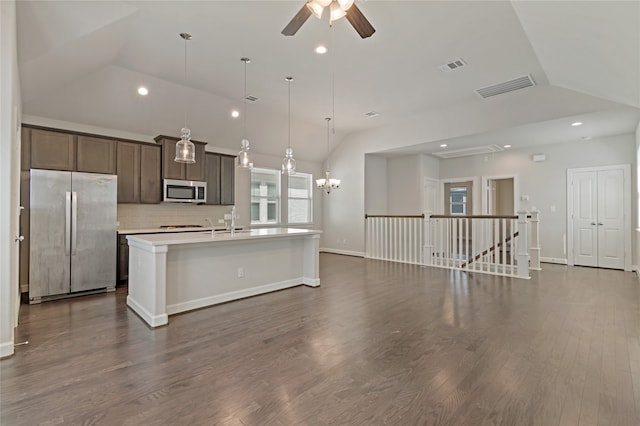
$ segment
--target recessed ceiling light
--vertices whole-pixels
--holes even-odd
[[[445,143],[439,145],[441,146],[439,147],[444,148],[448,146],[446,143]]]
[[[571,123],[571,126],[575,127],[580,126],[583,124],[582,122],[578,121]]]
[[[231,112],[231,116],[234,118],[235,118],[239,117],[240,113],[238,112],[240,111],[234,110]]]
[[[315,48],[315,52],[319,54],[323,54],[327,53],[328,50],[326,46],[322,45],[320,45]]]
[[[511,145],[510,144],[507,144],[503,145],[503,148],[511,148]]]
[[[137,91],[139,95],[144,96],[148,95],[149,92],[147,88],[143,86],[142,86],[138,88]]]

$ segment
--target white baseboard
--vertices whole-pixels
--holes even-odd
[[[568,264],[568,260],[566,259],[557,258],[541,257],[539,262],[546,263],[559,264],[566,265]]]
[[[366,253],[362,252],[361,252],[345,250],[329,248],[320,248],[319,251],[322,252],[336,254],[352,256],[360,257],[364,257]]]
[[[168,314],[153,315],[147,310],[139,303],[129,295],[127,298],[127,305],[151,327],[157,327],[168,324]]]
[[[637,277],[640,278],[640,267],[639,269],[638,265],[632,265],[632,269],[630,270],[637,272],[635,273],[639,276]]]
[[[12,341],[8,342],[0,343],[0,358],[2,358],[10,356],[14,354],[14,342]]]

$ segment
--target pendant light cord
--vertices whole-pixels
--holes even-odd
[[[289,77],[287,78],[288,84],[288,148],[291,149],[291,83],[292,79],[293,78]]]
[[[190,37],[189,35],[183,37],[184,39],[185,46],[184,53],[184,84],[186,87],[187,83],[187,42]],[[184,128],[187,128],[187,95],[185,90],[184,97]]]
[[[247,139],[247,130],[246,132],[247,122],[247,64],[249,60],[248,58],[241,58],[244,63],[244,100],[243,98],[244,106],[244,110],[243,133],[243,139]]]

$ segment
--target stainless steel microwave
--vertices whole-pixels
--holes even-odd
[[[163,190],[163,202],[171,202],[194,203],[201,204],[206,203],[206,182],[200,181],[174,180],[172,179],[164,179]]]

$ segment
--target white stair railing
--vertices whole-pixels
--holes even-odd
[[[418,264],[422,264],[422,250],[421,252],[422,241],[423,215],[394,216],[382,215],[365,215],[366,230],[365,237],[366,252],[365,257],[375,259],[387,260],[405,263]]]
[[[369,258],[455,269],[523,278],[529,278],[529,269],[540,270],[539,223],[539,213],[535,211],[530,213],[522,211],[516,216],[448,216],[427,214],[410,216],[365,215],[366,231],[366,252],[365,257]]]

